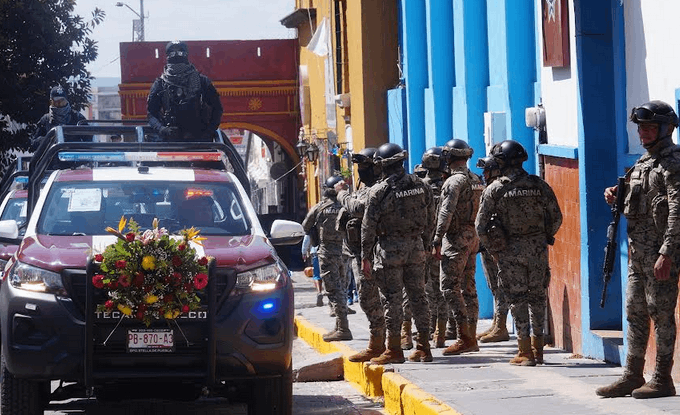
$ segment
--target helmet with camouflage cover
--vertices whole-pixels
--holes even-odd
[[[403,160],[405,160],[408,154],[407,151],[403,150],[402,147],[397,144],[393,143],[387,143],[380,146],[377,150],[374,156],[374,162],[379,165],[384,169],[397,163],[402,162],[402,168],[403,166]]]
[[[445,144],[443,148],[443,155],[446,159],[446,163],[449,164],[453,161],[458,160],[466,160],[470,158],[474,152],[472,148],[465,141],[458,139],[452,139]]]
[[[428,170],[437,170],[443,172],[447,171],[447,164],[445,160],[444,153],[444,147],[438,146],[436,147],[432,147],[425,152],[422,157],[422,167]]]

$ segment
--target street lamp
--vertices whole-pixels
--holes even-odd
[[[300,158],[302,158],[306,156],[307,149],[309,148],[309,144],[303,139],[301,137],[296,145],[296,152]]]
[[[140,11],[139,13],[132,8],[127,4],[123,2],[117,2],[114,6],[121,7],[126,7],[139,17],[140,24],[139,29],[137,32],[137,41],[141,42],[145,40],[144,19],[144,1],[140,0]],[[135,29],[133,24],[133,41],[135,41],[134,37]]]
[[[319,154],[319,150],[318,146],[312,143],[309,146],[306,150],[306,154],[309,161],[314,163],[317,159]]]

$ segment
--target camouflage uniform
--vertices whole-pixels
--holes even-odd
[[[628,356],[632,359],[644,359],[650,330],[650,317],[654,324],[657,361],[657,367],[667,365],[669,374],[672,364],[676,335],[675,311],[678,294],[678,274],[680,267],[680,147],[673,145],[670,137],[661,141],[654,151],[643,155],[628,173],[629,181],[627,186],[623,213],[627,219],[627,226],[629,249],[628,281],[626,303],[626,308],[628,327]],[[669,280],[658,281],[654,276],[654,265],[660,253],[672,257],[672,262]]]
[[[497,260],[499,284],[511,306],[511,311],[516,325],[518,342],[528,340],[532,329],[535,337],[542,340],[546,305],[546,292],[549,281],[548,252],[547,246],[561,225],[562,219],[561,211],[554,193],[548,184],[537,176],[530,175],[520,167],[513,167],[503,171],[504,176],[497,179],[487,187],[483,194],[476,225],[481,242]]]
[[[302,224],[306,234],[316,225],[319,235],[319,243],[318,256],[321,272],[321,277],[328,296],[331,307],[336,316],[340,320],[347,318],[347,303],[346,299],[347,281],[347,276],[345,267],[346,259],[343,254],[343,232],[336,230],[336,223],[341,206],[337,200],[324,197],[321,201],[310,209]]]
[[[386,305],[386,322],[388,338],[398,340],[403,317],[402,300],[402,289],[406,290],[413,311],[418,332],[429,333],[429,312],[425,289],[424,266],[425,256],[423,236],[431,234],[431,224],[428,219],[434,206],[431,189],[418,176],[402,173],[394,174],[371,188],[362,224],[361,243],[362,259],[373,259],[373,277],[379,286]]]
[[[440,288],[448,306],[453,312],[460,332],[459,339],[468,334],[461,332],[469,329],[474,338],[479,311],[475,279],[476,257],[479,246],[479,239],[474,227],[480,196],[484,187],[480,178],[464,166],[453,168],[450,176],[443,185],[437,223],[434,240],[436,246],[441,240]]]
[[[385,327],[384,308],[380,300],[379,290],[376,280],[372,278],[364,278],[361,263],[361,226],[365,208],[369,195],[370,187],[364,186],[352,193],[344,189],[338,193],[338,200],[346,211],[350,218],[346,226],[347,232],[347,242],[350,252],[350,262],[356,281],[360,306],[365,313],[369,322],[370,335],[385,338]]]
[[[481,256],[482,264],[487,281],[488,284],[494,298],[494,312],[501,315],[508,315],[509,307],[506,297],[502,289],[500,289],[498,278],[498,267],[495,260],[488,250],[485,249],[481,251]]]

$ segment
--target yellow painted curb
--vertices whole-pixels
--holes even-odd
[[[295,328],[297,336],[319,352],[325,354],[340,352],[343,356],[344,379],[355,385],[360,392],[368,397],[384,397],[385,410],[392,415],[461,415],[461,414],[416,386],[399,374],[392,372],[384,372],[384,365],[379,365],[349,361],[348,357],[356,352],[345,344],[338,342],[324,342],[322,336],[327,330],[315,326],[300,316],[295,316]]]

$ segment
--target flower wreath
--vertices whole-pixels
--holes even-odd
[[[126,317],[133,317],[145,323],[147,327],[154,321],[163,318],[171,320],[189,312],[200,308],[200,299],[196,292],[202,292],[208,283],[207,267],[208,257],[197,258],[196,250],[190,246],[190,241],[200,245],[205,238],[197,236],[201,232],[193,227],[179,232],[184,237],[178,240],[171,238],[165,228],[159,228],[157,218],[153,222],[153,228],[140,233],[140,227],[132,218],[128,221],[122,216],[117,230],[107,226],[106,231],[119,237],[116,243],[107,246],[102,253],[95,254],[94,259],[99,265],[101,273],[93,276],[92,283],[95,288],[108,291],[108,300],[103,304],[97,305],[97,312],[110,312],[116,308]],[[127,233],[123,233],[127,224]]]

